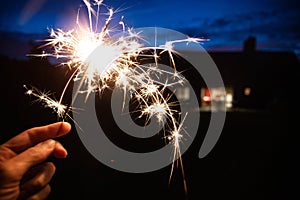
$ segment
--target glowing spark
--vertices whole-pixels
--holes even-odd
[[[42,102],[44,106],[44,107],[53,109],[54,112],[61,118],[63,118],[65,115],[67,110],[67,106],[62,104],[62,103],[51,98],[50,99],[50,94],[46,92],[47,93],[42,92],[39,90],[33,87],[30,89],[29,90],[25,84],[24,87],[25,88],[27,89],[26,94],[29,95],[34,96],[38,98],[37,101]]]
[[[106,20],[101,30],[98,31],[100,11],[103,0],[97,0],[92,3],[88,0],[83,0],[88,12],[89,26],[87,27],[80,23],[79,12],[76,21],[76,26],[73,30],[65,31],[60,29],[54,30],[50,29],[50,38],[45,40],[44,46],[49,46],[53,48],[53,52],[30,56],[50,56],[58,59],[62,59],[61,65],[65,65],[74,70],[73,74],[66,85],[59,101],[52,100],[47,93],[43,93],[34,88],[29,89],[25,86],[28,95],[33,95],[46,106],[54,110],[60,118],[64,118],[70,110],[70,106],[63,105],[62,100],[65,94],[66,89],[72,80],[80,83],[75,96],[74,101],[78,93],[86,93],[86,99],[93,92],[100,92],[111,87],[109,83],[113,82],[115,87],[121,88],[124,93],[124,103],[126,94],[129,93],[131,97],[136,98],[140,107],[141,115],[147,115],[149,119],[154,116],[157,119],[159,124],[164,124],[169,121],[168,129],[172,129],[166,135],[167,139],[174,147],[173,163],[175,162],[175,158],[180,157],[180,143],[182,140],[184,131],[182,126],[184,120],[179,124],[174,115],[182,115],[171,108],[178,103],[170,101],[171,96],[164,97],[165,88],[179,84],[180,85],[186,81],[176,69],[176,64],[173,58],[174,50],[174,44],[183,42],[188,43],[193,42],[197,43],[204,40],[195,38],[189,38],[180,40],[168,41],[163,45],[151,47],[155,52],[151,55],[143,55],[143,52],[149,50],[149,47],[145,47],[141,41],[143,39],[141,35],[126,27],[123,21],[123,16],[119,24],[122,28],[123,35],[119,37],[111,37],[110,34],[114,31],[109,28],[114,12],[112,8],[107,8],[108,11]],[[157,66],[157,60],[160,56],[156,50],[161,50],[168,53],[174,69],[173,73],[168,72],[161,69]],[[154,59],[156,63],[150,66],[142,65],[137,61],[140,56],[150,56]],[[168,81],[160,82],[159,77],[163,74],[170,74],[176,82],[168,83]],[[157,77],[157,80],[152,79],[153,75]],[[93,9],[93,5],[97,7],[96,11]],[[184,118],[188,115],[186,112]],[[163,89],[159,89],[161,85]],[[172,172],[174,166],[172,164]],[[180,162],[182,166],[181,157]]]

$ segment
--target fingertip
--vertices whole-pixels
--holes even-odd
[[[56,135],[59,136],[66,134],[69,132],[70,132],[71,128],[71,124],[67,122],[57,122],[50,125],[53,126],[57,129],[57,131]]]
[[[57,158],[66,158],[68,154],[67,150],[63,147],[64,146],[60,144],[62,143],[56,142],[56,144],[55,148],[53,152],[53,156]]]
[[[67,151],[61,150],[57,150],[53,151],[53,156],[56,158],[66,158],[68,154]]]
[[[71,124],[67,122],[61,122],[61,128],[63,132],[69,132],[71,129]]]

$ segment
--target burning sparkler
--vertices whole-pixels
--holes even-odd
[[[150,47],[145,47],[143,44],[144,39],[141,33],[137,33],[132,28],[127,28],[121,18],[119,23],[121,27],[120,34],[115,34],[118,36],[112,36],[115,30],[110,29],[112,18],[115,10],[104,5],[102,0],[96,0],[92,3],[87,0],[83,0],[87,9],[89,24],[88,26],[82,25],[78,15],[76,22],[76,28],[66,31],[60,29],[54,30],[50,29],[50,38],[46,39],[43,47],[47,46],[52,48],[53,52],[45,52],[41,54],[30,56],[53,57],[63,60],[60,64],[65,65],[74,71],[66,85],[58,101],[51,99],[48,93],[44,93],[35,88],[27,88],[27,94],[35,96],[47,107],[53,109],[62,120],[67,116],[72,107],[77,95],[84,93],[87,99],[92,92],[96,92],[100,94],[106,89],[117,87],[123,90],[124,94],[123,102],[125,102],[126,94],[130,94],[130,98],[135,98],[138,103],[138,109],[141,114],[139,117],[145,116],[149,119],[155,117],[159,124],[169,123],[165,139],[172,144],[174,148],[173,161],[171,176],[176,158],[179,157],[179,161],[183,171],[181,156],[180,145],[185,132],[183,124],[185,118],[188,113],[181,113],[177,110],[171,109],[178,102],[170,102],[170,96],[165,97],[164,93],[165,89],[171,86],[183,84],[186,80],[177,70],[173,55],[176,53],[172,46],[176,43],[197,43],[204,40],[196,38],[189,38],[171,41],[167,41],[164,45]],[[70,105],[63,105],[62,100],[68,87],[72,81],[79,81],[79,86],[76,90],[75,96]],[[159,68],[157,61],[162,53],[167,53],[171,61],[172,73]],[[103,25],[99,27],[100,6],[104,6],[107,10],[107,17]],[[139,61],[139,57],[150,58],[156,61],[151,65],[142,65]],[[174,80],[171,82],[159,80],[159,75],[167,73]],[[175,115],[182,118],[180,123]],[[158,77],[154,81],[153,75]]]

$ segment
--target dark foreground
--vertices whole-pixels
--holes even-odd
[[[269,112],[231,112],[227,114],[226,122],[220,139],[215,147],[209,155],[202,159],[198,159],[198,153],[201,143],[201,134],[197,135],[195,141],[183,156],[183,160],[187,185],[187,193],[184,192],[180,169],[176,168],[169,185],[170,166],[154,172],[139,174],[134,174],[117,171],[102,164],[92,157],[86,150],[76,133],[72,133],[60,140],[65,145],[69,152],[68,158],[64,160],[54,160],[57,166],[57,172],[52,182],[52,191],[50,199],[117,199],[121,198],[128,199],[244,199],[287,199],[293,190],[290,181],[291,169],[286,141],[289,131],[287,115]],[[203,120],[209,116],[202,115]]]

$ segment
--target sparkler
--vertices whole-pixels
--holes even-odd
[[[186,80],[177,70],[173,56],[176,52],[173,48],[173,44],[185,42],[189,43],[193,42],[197,43],[204,40],[196,38],[189,38],[171,41],[167,41],[164,45],[154,46],[150,48],[143,45],[144,38],[142,37],[141,33],[137,33],[131,28],[126,27],[123,21],[123,16],[119,22],[122,36],[115,37],[111,36],[116,30],[110,28],[115,11],[104,4],[102,0],[95,0],[93,3],[88,0],[82,0],[87,8],[88,18],[88,26],[83,25],[80,20],[79,9],[76,21],[76,27],[71,30],[65,31],[61,29],[50,29],[50,38],[45,40],[45,44],[41,47],[51,47],[53,51],[31,56],[52,57],[63,60],[60,64],[68,67],[74,71],[66,85],[58,101],[51,99],[50,94],[41,92],[36,88],[27,88],[26,94],[35,96],[44,106],[52,109],[60,119],[65,120],[65,117],[71,117],[68,113],[72,108],[73,103],[78,95],[84,93],[87,99],[92,92],[96,92],[100,94],[106,89],[117,87],[122,89],[124,93],[123,108],[124,109],[126,94],[128,94],[138,102],[139,117],[147,116],[148,121],[151,117],[155,117],[160,125],[168,124],[165,135],[165,139],[172,144],[174,148],[172,169],[170,176],[171,181],[172,174],[177,156],[184,176],[180,147],[185,131],[183,125],[184,119],[188,113],[182,113],[172,108],[178,104],[177,102],[170,102],[171,96],[165,96],[164,92],[166,88],[176,85],[182,85]],[[79,81],[79,86],[70,105],[63,105],[62,101],[68,87],[72,81]],[[167,53],[171,61],[172,73],[159,68],[157,61],[162,53]],[[107,11],[107,17],[103,25],[100,28],[100,8],[102,5]],[[142,57],[147,58],[151,57],[155,62],[150,65],[141,65],[138,58]],[[160,81],[159,76],[167,73],[173,80],[172,82],[166,81]],[[174,115],[182,117],[181,123]],[[184,187],[186,192],[186,184],[184,180]],[[153,75],[158,78],[154,80]],[[149,55],[149,49],[151,49],[151,53]]]

